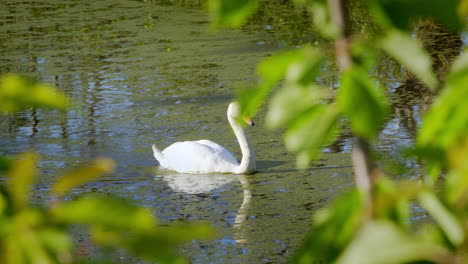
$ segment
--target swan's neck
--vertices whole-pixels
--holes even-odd
[[[240,163],[235,172],[236,173],[248,173],[255,172],[256,168],[255,154],[247,134],[237,122],[233,118],[229,116],[228,119],[231,126],[235,134],[241,149],[242,154],[242,158]]]

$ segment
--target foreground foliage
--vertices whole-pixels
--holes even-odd
[[[336,139],[344,124],[348,124],[355,138],[353,157],[355,166],[356,190],[338,200],[332,205],[316,214],[312,230],[293,258],[293,263],[434,263],[468,263],[468,115],[466,108],[468,93],[468,55],[464,53],[457,58],[445,78],[439,78],[433,69],[432,60],[420,39],[416,38],[414,33],[416,22],[424,18],[434,24],[442,24],[455,33],[463,28],[467,11],[468,1],[401,1],[397,0],[375,1],[359,1],[372,16],[379,29],[377,33],[363,36],[351,35],[347,13],[351,1],[329,0],[295,0],[297,5],[308,8],[316,26],[324,36],[336,43],[336,59],[341,71],[339,88],[322,87],[317,81],[325,52],[316,47],[308,45],[279,53],[262,61],[256,69],[260,79],[255,89],[244,89],[239,92],[239,99],[244,112],[255,113],[265,101],[269,101],[266,122],[272,128],[285,128],[284,137],[286,147],[297,154],[297,165],[305,168],[320,155],[321,148]],[[389,100],[383,85],[371,75],[381,53],[390,56],[436,94],[431,107],[424,115],[413,146],[407,152],[424,162],[426,171],[423,182],[395,182],[387,178],[378,167],[373,166],[368,144],[378,142],[378,135],[389,115]],[[259,1],[211,0],[211,10],[215,25],[238,26],[254,12]],[[433,219],[433,223],[422,225],[416,233],[409,225],[410,206],[414,201],[418,202]],[[441,177],[443,182],[436,189],[435,184]]]
[[[49,264],[86,262],[87,256],[78,256],[70,228],[79,225],[86,227],[89,232],[90,247],[104,249],[112,253],[122,249],[131,255],[150,261],[161,263],[187,263],[177,253],[177,247],[195,238],[207,238],[212,236],[212,230],[203,226],[185,224],[177,226],[161,227],[149,210],[136,206],[132,202],[119,198],[113,198],[96,195],[85,195],[74,200],[63,199],[73,188],[90,181],[95,180],[102,175],[111,173],[115,166],[114,161],[104,158],[94,160],[87,166],[73,169],[61,176],[51,186],[47,204],[33,204],[30,200],[32,188],[37,180],[38,168],[37,170],[38,156],[32,152],[26,152],[14,158],[0,157],[0,175],[6,179],[0,186],[0,263],[10,264],[33,263]],[[50,86],[28,80],[19,76],[10,74],[0,78],[0,111],[8,112],[35,107],[65,108],[68,102],[65,96]]]

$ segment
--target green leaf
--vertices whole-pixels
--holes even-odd
[[[427,52],[424,49],[422,45],[418,40],[413,38],[408,34],[395,30],[391,30],[378,42],[379,46],[387,53],[401,64],[406,67],[417,76],[417,77],[431,88],[435,88],[438,82],[433,72],[431,59]]]
[[[8,173],[8,187],[14,206],[15,210],[20,210],[26,208],[28,205],[28,197],[30,192],[31,186],[36,179],[36,173],[37,169],[35,168],[37,161],[37,157],[35,153],[30,152],[26,152],[19,155],[17,159],[13,163]]]
[[[316,76],[320,70],[323,57],[319,50],[309,46],[305,46],[299,49],[283,52],[262,61],[256,69],[261,81],[257,89],[245,89],[240,91],[238,95],[241,107],[241,116],[251,115],[256,112],[277,84],[284,79],[284,85],[271,101],[267,117],[267,124],[272,128],[287,126],[288,130],[285,135],[286,145],[290,151],[299,152],[298,159],[298,166],[303,167],[308,166],[309,162],[317,157],[321,148],[335,136],[338,112],[335,106],[324,106],[324,101],[330,97],[330,92],[314,84]]]
[[[410,221],[407,220],[410,218],[410,212],[409,201],[414,199],[415,195],[420,191],[420,187],[415,185],[411,182],[403,182],[405,181],[394,182],[385,177],[379,177],[378,182],[376,180],[373,194],[372,209],[373,218],[380,220],[388,220],[393,222],[404,231],[410,231]]]
[[[3,173],[8,171],[10,167],[12,162],[12,158],[5,156],[0,156],[0,174],[4,174]]]
[[[438,245],[423,241],[418,240],[404,233],[393,223],[385,221],[368,222],[354,238],[351,243],[342,254],[336,263],[341,264],[352,264],[356,263],[365,264],[374,264],[407,263],[416,261],[431,260],[440,254],[446,253],[444,249]]]
[[[241,112],[240,116],[253,116],[263,104],[273,89],[280,81],[284,79],[292,64],[310,59],[309,64],[314,65],[322,59],[320,53],[310,46],[305,46],[299,49],[290,50],[281,52],[271,57],[266,58],[259,63],[256,70],[258,75],[260,78],[260,82],[256,88],[247,87],[243,89],[238,90],[237,97],[240,104]],[[303,77],[307,78],[308,74]]]
[[[176,253],[176,248],[185,242],[195,239],[207,239],[213,237],[213,230],[209,227],[198,225],[172,225],[168,227],[156,226],[156,220],[148,210],[136,206],[127,201],[120,199],[111,199],[97,196],[87,196],[80,199],[64,204],[60,204],[53,209],[53,215],[59,223],[74,224],[82,224],[90,227],[91,234],[93,239],[97,245],[114,248],[121,248],[125,249],[130,253],[150,261],[161,263],[187,263]]]
[[[306,47],[298,53],[300,59],[296,59],[289,61],[287,69],[283,69],[282,73],[285,75],[285,84],[274,96],[271,100],[269,110],[266,118],[267,124],[272,128],[278,128],[287,125],[292,121],[298,118],[298,117],[318,104],[323,103],[323,99],[327,98],[331,98],[331,92],[315,84],[315,79],[320,69],[322,61],[322,57],[316,49]]]
[[[237,90],[236,91],[236,96],[240,106],[240,112],[239,117],[253,117],[257,112],[263,104],[270,93],[273,87],[274,86],[267,83],[262,83],[255,87],[246,86]]]
[[[451,243],[456,247],[460,246],[463,241],[465,236],[463,226],[457,219],[450,211],[450,210],[443,205],[440,200],[436,197],[434,193],[425,191],[427,192],[422,192],[419,196],[419,200],[421,204],[430,214],[435,220],[443,231]]]
[[[61,109],[65,109],[68,103],[68,99],[54,88],[48,85],[31,81],[14,74],[8,74],[2,76],[0,79],[0,103],[0,112],[13,112],[31,107],[49,107]]]
[[[379,22],[384,25],[389,24],[403,30],[413,30],[413,22],[419,18],[432,18],[438,22],[441,23],[455,31],[462,29],[462,21],[459,16],[457,11],[458,5],[458,0],[448,0],[444,1],[436,0],[380,0],[378,1],[370,0],[367,2],[377,8],[373,10],[378,13]]]
[[[387,99],[383,91],[376,81],[373,81],[366,71],[356,66],[343,74],[343,77],[340,90],[337,96],[337,102],[340,109],[350,120],[352,130],[355,135],[371,140],[377,136],[379,131],[387,116],[388,111],[388,106]]]
[[[295,264],[324,263],[334,263],[339,256],[341,252],[345,249],[352,239],[362,223],[363,219],[362,200],[361,193],[355,190],[334,201],[328,208],[322,209],[315,214],[312,229],[306,237],[300,248],[295,253],[291,262]]]
[[[468,74],[468,55],[467,50],[464,50],[456,59],[453,63],[451,68],[450,71],[450,77],[448,78],[455,78],[462,77],[467,74]]]
[[[320,103],[324,99],[330,97],[330,92],[319,86],[311,84],[307,87],[300,87],[296,85],[292,86],[284,86],[277,92],[275,94],[270,101],[269,108],[266,117],[266,124],[271,128],[275,128],[286,127],[303,114]]]
[[[364,69],[373,69],[377,68],[376,64],[380,61],[379,56],[383,56],[379,52],[375,45],[375,39],[355,39],[351,44],[351,55],[353,59],[353,63]]]
[[[37,232],[43,246],[49,253],[53,253],[56,255],[61,256],[61,260],[65,262],[66,259],[64,259],[67,255],[67,258],[71,258],[71,252],[74,245],[72,239],[70,235],[64,231],[61,230],[56,226],[52,227],[48,227],[42,229]]]
[[[435,100],[432,106],[423,119],[423,124],[420,129],[417,140],[417,143],[422,146],[426,146],[439,147],[443,149],[447,149],[454,145],[457,141],[462,139],[464,135],[468,132],[468,116],[466,113],[466,100],[468,97],[468,89],[466,85],[468,81],[468,74],[462,78],[450,79],[447,81],[447,85],[443,89],[441,93]]]
[[[208,6],[209,12],[212,18],[212,22],[215,27],[224,26],[238,27],[245,23],[248,18],[254,13],[258,5],[258,0],[208,0]]]
[[[60,196],[64,194],[74,188],[89,181],[96,179],[104,174],[112,172],[115,166],[115,162],[109,159],[105,158],[101,158],[93,161],[89,166],[77,169],[67,173],[60,177],[57,181],[53,186],[51,191],[53,195]]]
[[[337,134],[338,111],[335,104],[321,104],[315,106],[308,111],[299,116],[292,125],[290,125],[285,133],[285,145],[288,150],[294,152],[299,152],[297,163],[298,167],[303,168],[307,167],[312,160],[316,159],[320,152],[321,148],[330,143],[331,139],[335,138]]]
[[[314,52],[310,46],[305,46],[304,48],[284,51],[276,54],[271,57],[268,57],[262,60],[258,65],[256,71],[262,81],[270,84],[274,84],[278,82],[283,79],[291,63],[301,61],[304,53]]]
[[[454,148],[450,149],[447,159],[448,159],[448,165],[449,171],[447,174],[446,181],[445,196],[447,201],[451,206],[452,208],[457,209],[464,210],[468,205],[468,139],[468,135],[466,135],[466,138],[462,141]]]
[[[98,225],[107,229],[122,230],[132,230],[144,232],[153,229],[156,224],[155,220],[149,211],[143,208],[140,208],[123,199],[113,199],[97,196],[88,195],[88,196],[63,204],[58,205],[57,207],[53,208],[53,214],[59,221],[67,223],[91,225]]]
[[[6,259],[9,259],[10,257],[23,259],[25,261],[20,263],[54,263],[55,253],[57,252],[48,252],[41,240],[40,233],[44,225],[45,216],[41,211],[36,208],[28,208],[21,211],[17,212],[11,222],[10,231],[6,240],[12,244],[7,253]],[[10,252],[15,255],[19,253],[22,256],[9,256]]]
[[[296,85],[304,87],[313,84],[315,81],[316,76],[320,69],[323,57],[318,49],[313,48],[309,46],[305,46],[299,50],[297,56],[300,56],[295,60],[291,60],[286,71],[285,80],[287,85]]]
[[[454,64],[453,69],[447,78],[446,84],[442,89],[440,93],[435,99],[430,109],[424,114],[422,125],[420,126],[416,140],[416,147],[421,157],[425,158],[428,163],[427,169],[432,177],[432,182],[438,176],[442,168],[447,165],[447,153],[465,140],[468,134],[468,116],[466,113],[466,98],[468,98],[468,87],[466,84],[468,81],[468,55],[464,54]],[[433,149],[439,154],[428,156],[426,150]]]
[[[468,0],[460,0],[459,3],[458,10],[459,15],[460,13],[460,17],[467,17],[468,15]]]
[[[213,229],[207,226],[199,225],[173,225],[170,227],[159,228],[157,231],[127,235],[122,235],[122,247],[126,249],[131,253],[137,256],[143,257],[149,260],[155,261],[159,263],[166,263],[170,264],[175,263],[187,263],[187,261],[183,260],[177,250],[179,246],[194,239],[208,239],[213,237]]]

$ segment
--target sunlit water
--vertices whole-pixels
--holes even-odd
[[[259,114],[255,128],[247,128],[257,155],[259,174],[244,176],[212,174],[187,176],[156,168],[157,163],[152,156],[151,144],[156,143],[161,149],[176,141],[209,139],[226,147],[239,158],[240,151],[226,119],[226,109],[239,83],[253,81],[255,65],[261,59],[286,46],[293,47],[305,40],[321,42],[312,35],[302,36],[295,33],[288,21],[270,23],[261,19],[242,30],[222,30],[210,33],[208,17],[194,0],[183,6],[164,5],[165,1],[44,1],[4,1],[0,2],[0,73],[15,72],[30,76],[54,85],[73,100],[72,106],[64,113],[48,110],[31,110],[0,118],[0,154],[12,155],[32,148],[41,155],[39,183],[33,193],[35,202],[44,202],[50,183],[65,169],[88,163],[93,158],[106,155],[119,163],[116,172],[75,190],[68,199],[91,192],[127,197],[152,210],[162,223],[201,221],[218,229],[218,237],[211,241],[194,241],[180,251],[194,263],[285,263],[310,227],[312,214],[353,184],[349,155],[350,145],[349,135],[344,134],[310,170],[296,170],[294,156],[287,153],[282,143],[280,132],[267,130],[262,126],[264,111]],[[385,128],[382,138],[385,143],[381,148],[390,152],[395,144],[409,144],[411,136],[395,116]],[[279,11],[286,17],[299,15],[287,9]],[[323,82],[336,86],[336,79],[331,77]],[[400,86],[399,80],[391,79],[389,85]],[[335,68],[328,62],[331,73]]]

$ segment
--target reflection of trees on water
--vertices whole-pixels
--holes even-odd
[[[71,134],[84,133],[83,141],[90,146],[95,145],[96,124],[99,113],[96,111],[104,99],[99,95],[102,90],[102,84],[105,80],[100,69],[104,66],[112,64],[107,60],[113,57],[113,52],[102,53],[108,42],[98,28],[103,26],[103,22],[89,19],[87,15],[92,15],[93,12],[83,12],[84,16],[76,16],[82,23],[72,23],[68,28],[58,24],[51,26],[47,23],[49,16],[43,12],[62,9],[66,12],[67,6],[63,5],[32,6],[27,5],[22,11],[30,13],[34,19],[29,18],[24,21],[21,12],[16,15],[20,18],[14,21],[27,29],[23,37],[15,37],[25,40],[14,42],[0,41],[0,47],[7,46],[2,50],[8,50],[13,58],[0,66],[3,72],[19,72],[29,77],[33,77],[52,84],[60,90],[67,90],[72,94],[78,94],[78,98],[86,97],[86,102],[84,120],[76,120],[80,125],[71,123],[69,118],[76,118],[70,111],[59,113],[59,136],[63,139],[68,139]],[[40,132],[50,132],[51,126],[47,127],[50,123],[45,122],[45,127],[40,128],[41,121],[47,117],[40,111],[32,108],[16,113],[10,114],[6,122],[9,133],[25,128],[29,132],[27,136],[33,137]],[[50,37],[56,41],[53,45],[58,54],[71,43],[83,49],[68,56],[70,72],[59,74],[54,73],[49,80],[44,80],[44,76],[47,76],[47,66],[42,65],[56,60],[46,55],[38,57],[38,50],[49,48]],[[85,65],[95,65],[95,71],[89,74],[75,70]],[[116,44],[111,48],[118,49],[123,48],[120,44]],[[60,32],[71,37],[64,37],[54,32]],[[76,79],[80,80],[80,85],[74,85]],[[67,88],[71,85],[76,86],[71,91]],[[11,52],[15,49],[23,54]],[[86,132],[82,132],[83,127],[86,127]],[[82,8],[87,11],[88,6]],[[22,65],[15,62],[22,61]],[[64,140],[65,146],[68,141]]]
[[[395,117],[399,119],[401,124],[405,127],[406,131],[414,138],[418,122],[422,115],[429,107],[434,96],[438,92],[432,90],[418,80],[410,73],[404,70],[405,77],[400,86],[396,88],[393,97],[392,105]],[[416,28],[416,37],[421,40],[426,50],[432,58],[432,66],[437,78],[441,81],[443,81],[453,61],[460,53],[463,43],[460,35],[452,33],[443,27],[431,21],[421,20]]]
[[[417,38],[421,40],[425,48],[429,53],[432,59],[432,66],[439,80],[445,79],[445,77],[454,59],[459,55],[463,45],[463,42],[459,34],[455,34],[439,24],[429,20],[421,20],[416,27]]]
[[[260,1],[259,6],[254,15],[250,17],[242,29],[248,32],[264,32],[270,36],[274,36],[274,43],[270,43],[266,40],[259,40],[259,45],[270,45],[284,47],[288,47],[318,40],[324,40],[319,35],[314,33],[315,31],[310,14],[305,7],[300,8],[290,0],[276,0],[274,1]],[[196,0],[157,0],[158,5],[177,6],[188,8],[197,8],[199,9],[206,8],[206,1]]]
[[[377,76],[383,83],[387,83],[388,92],[391,102],[392,116],[389,123],[393,123],[393,130],[386,133],[393,139],[384,139],[384,144],[389,144],[383,148],[390,149],[395,147],[393,140],[408,140],[411,142],[414,138],[423,113],[429,108],[435,95],[438,91],[432,90],[420,81],[411,73],[400,65],[396,63],[388,58],[383,58],[375,71]],[[420,39],[424,47],[432,59],[432,66],[437,78],[443,82],[447,74],[454,59],[459,55],[463,45],[463,42],[460,35],[451,32],[442,26],[432,21],[422,20],[415,25],[415,36]],[[328,147],[329,151],[334,152],[342,152],[349,141],[351,135],[346,128],[336,141]]]

